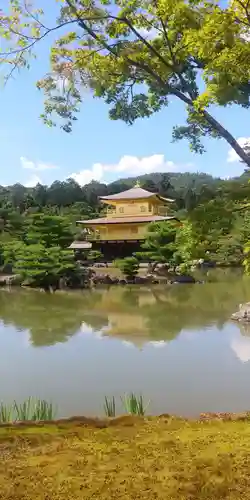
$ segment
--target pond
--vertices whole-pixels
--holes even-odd
[[[30,396],[43,398],[57,405],[59,416],[86,415],[103,415],[104,396],[116,396],[119,404],[120,397],[129,392],[142,393],[146,401],[150,400],[149,412],[153,414],[168,413],[189,416],[208,411],[242,411],[250,408],[250,328],[230,321],[230,315],[237,310],[240,303],[250,300],[250,279],[240,274],[209,270],[206,284],[142,287],[117,287],[72,293],[59,293],[49,295],[35,291],[0,291],[0,400],[9,403],[14,400],[21,401]]]

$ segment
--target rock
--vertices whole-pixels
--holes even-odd
[[[136,276],[133,281],[136,284],[147,284],[152,283],[152,278],[153,280],[152,276],[148,276],[148,275],[143,277],[141,276]]]
[[[18,286],[20,285],[22,280],[21,279],[20,275],[9,275],[7,276],[1,276],[0,279],[0,286]]]
[[[100,274],[102,275],[95,274],[92,280],[93,284],[98,285],[106,285],[119,284],[119,279],[114,277],[114,278],[107,274]]]
[[[172,282],[175,283],[195,283],[196,281],[194,277],[193,276],[185,275],[177,275],[173,278]]]
[[[195,268],[212,268],[216,267],[216,262],[214,261],[202,259],[197,259],[192,261],[192,266]]]
[[[120,279],[119,282],[120,285],[126,285],[127,283],[128,282],[124,279]]]
[[[232,314],[231,319],[233,320],[247,323],[250,322],[250,303],[246,303],[244,304],[240,304],[239,307],[239,311],[235,313]]]
[[[170,267],[169,264],[158,264],[157,268],[154,271],[155,274],[159,276],[166,276],[166,275],[169,271]]]

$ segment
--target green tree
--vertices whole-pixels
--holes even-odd
[[[156,193],[158,192],[158,189],[156,184],[153,180],[149,179],[144,179],[142,183],[142,188],[146,190],[151,192]]]
[[[174,189],[173,188],[170,181],[169,174],[167,174],[163,173],[160,181],[159,188],[159,194],[164,197],[164,196],[168,196],[170,190]]]
[[[176,253],[179,257],[180,262],[189,263],[196,259],[205,258],[206,254],[205,246],[194,226],[189,220],[185,220],[178,229],[176,237]]]
[[[104,99],[110,108],[110,118],[131,124],[138,118],[148,117],[166,106],[173,97],[181,101],[187,112],[186,125],[174,128],[173,135],[175,140],[185,138],[189,140],[192,150],[200,153],[204,151],[201,139],[205,136],[224,139],[249,167],[250,158],[234,137],[211,113],[210,104],[224,105],[235,103],[245,107],[249,106],[250,75],[248,34],[250,17],[247,0],[234,0],[226,8],[211,0],[204,2],[197,0],[161,0],[155,3],[144,0],[128,2],[124,0],[105,0],[88,2],[83,0],[63,0],[59,3],[54,25],[46,26],[46,14],[40,9],[30,9],[24,0],[8,0],[6,9],[1,10],[0,24],[4,50],[1,54],[1,60],[7,69],[7,80],[17,68],[28,66],[30,57],[37,44],[52,33],[59,33],[51,49],[51,72],[38,82],[38,87],[44,91],[46,98],[43,119],[50,126],[55,125],[55,113],[64,130],[70,132],[82,99],[82,90],[88,86],[96,97]],[[199,84],[203,76],[203,85]]]
[[[41,244],[47,247],[59,246],[62,248],[67,248],[72,241],[73,237],[70,224],[67,218],[59,216],[46,215],[42,213],[38,213],[30,217],[28,223],[27,231],[25,239],[26,243],[31,244]]]
[[[250,275],[250,244],[249,242],[245,245],[244,250],[244,259],[243,263],[245,272],[249,277]]]
[[[135,257],[125,257],[127,258],[115,260],[115,264],[117,268],[118,267],[127,279],[134,279],[137,274],[138,274],[139,266],[139,262],[137,258]]]
[[[173,265],[176,261],[175,256],[177,249],[176,244],[176,240],[177,224],[169,221],[158,223],[151,223],[149,227],[145,242],[142,245],[142,251],[135,254],[140,258],[145,259],[152,262],[151,270],[154,270],[158,263],[168,263]]]
[[[218,239],[227,234],[232,230],[234,222],[234,207],[232,203],[221,198],[216,198],[205,203],[198,205],[189,215],[189,219],[192,225],[192,229],[195,234],[199,242],[207,252],[216,253],[218,246]]]
[[[12,207],[8,208],[0,208],[0,231],[3,235],[3,233],[7,233],[11,236],[16,237],[22,234],[24,226],[24,220],[19,212]]]
[[[250,214],[248,210],[243,212],[238,212],[234,218],[234,222],[232,227],[229,233],[222,236],[218,239],[218,247],[216,253],[216,259],[218,263],[229,265],[242,265],[244,258],[244,246],[248,243],[249,239],[250,231]]]
[[[48,248],[40,244],[34,245],[27,245],[23,244],[16,248],[16,252],[14,265],[14,269],[17,274],[20,274],[23,280],[27,280],[30,284],[48,289],[51,287],[58,287],[58,285],[60,278],[66,278],[76,271],[76,265],[73,253],[69,251],[63,250],[59,247],[52,247]]]
[[[242,235],[238,232],[235,231],[230,233],[219,238],[217,244],[217,248],[215,256],[216,261],[218,265],[235,266],[243,265],[242,264],[244,256],[243,249],[244,249],[244,245],[242,241]]]

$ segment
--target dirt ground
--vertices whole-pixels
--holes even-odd
[[[181,500],[250,499],[250,417],[233,421],[223,421],[219,419],[200,421],[188,421],[166,417],[144,419],[125,417],[112,421],[109,426],[104,422],[83,422],[75,421],[37,426],[33,425],[0,427],[0,499],[9,500],[77,500],[81,499],[102,500],[122,499],[127,500]]]

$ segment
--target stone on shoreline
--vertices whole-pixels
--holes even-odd
[[[237,321],[248,323],[250,322],[250,302],[244,304],[240,304],[239,309],[237,312],[232,314],[231,319]]]
[[[20,285],[22,280],[20,275],[14,274],[16,275],[6,275],[0,276],[0,287],[9,286],[18,286]]]
[[[161,282],[153,276],[144,276],[146,277],[136,276],[135,278],[127,279],[122,278],[112,277],[108,274],[102,275],[95,274],[95,275],[92,280],[93,284],[96,285],[116,285],[137,284],[157,284]]]
[[[95,273],[92,278],[92,285],[129,285],[133,284],[138,285],[166,284],[197,283],[194,277],[187,275],[172,275],[168,277],[162,278],[153,274],[149,274],[145,276],[137,276],[133,278],[120,278],[111,276],[108,274],[97,274]]]
[[[173,283],[195,283],[196,281],[194,277],[193,276],[185,275],[176,275],[173,280]]]

